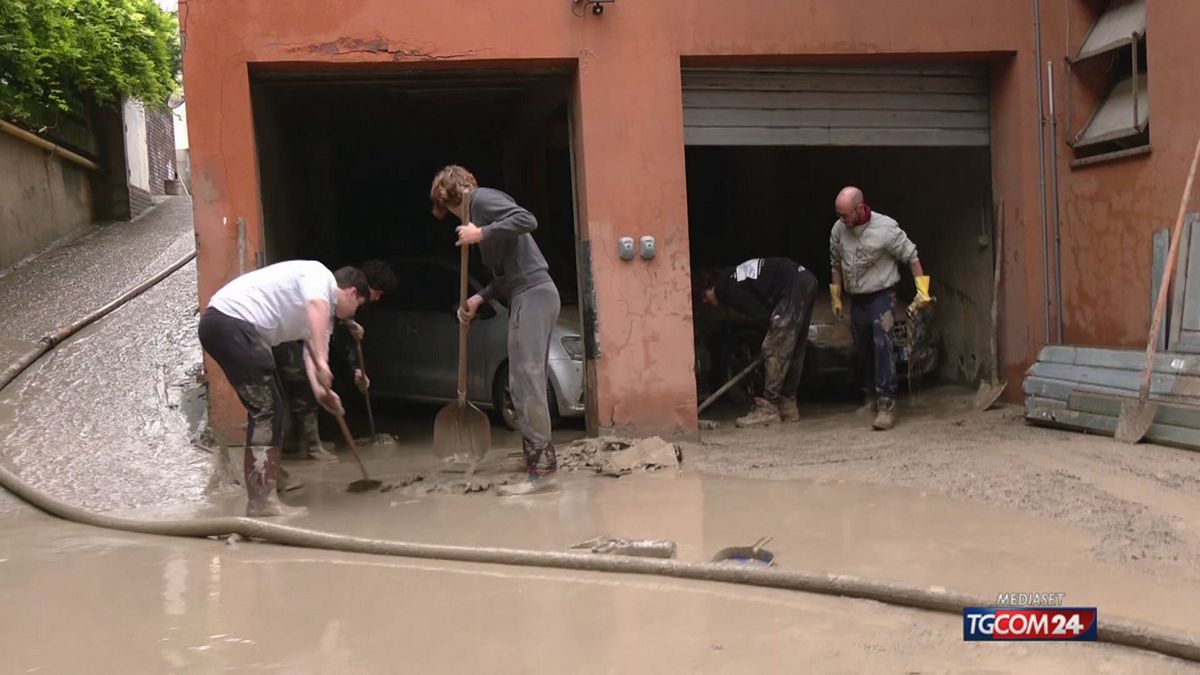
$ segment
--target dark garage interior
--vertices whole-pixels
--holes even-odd
[[[568,119],[572,74],[566,71],[327,70],[315,72],[269,69],[252,72],[252,96],[267,263],[293,259],[317,259],[333,269],[376,257],[390,262],[433,259],[447,268],[433,278],[396,264],[402,287],[377,305],[364,308],[358,316],[369,337],[364,341],[375,393],[387,393],[383,378],[400,348],[382,344],[392,327],[378,325],[386,310],[437,310],[436,323],[451,325],[457,297],[458,249],[454,246],[457,217],[439,221],[432,216],[428,194],[433,175],[446,164],[460,164],[473,171],[481,186],[502,189],[536,216],[540,225],[534,235],[562,297],[564,313],[577,312],[573,184]],[[449,339],[437,341],[437,352],[427,359],[457,363],[457,334],[451,330]],[[341,394],[349,412],[358,412],[360,396],[351,386]],[[488,279],[472,248],[472,273],[484,284]],[[337,353],[332,364],[340,382],[351,380],[347,372],[338,373]]]
[[[828,285],[830,278],[829,235],[836,216],[833,200],[845,185],[860,186],[870,207],[896,219],[918,247],[923,267],[932,278],[935,299],[930,337],[936,350],[936,366],[928,375],[914,378],[914,386],[931,379],[967,381],[987,370],[992,272],[992,211],[990,191],[990,155],[987,147],[687,147],[688,205],[692,269],[733,265],[753,257],[786,256],[813,270],[822,283],[814,314],[814,330],[838,333],[838,340],[848,340],[848,321],[837,325],[829,308]],[[830,368],[826,373],[809,372],[824,368],[809,355],[802,389],[805,394],[856,395],[858,390],[846,384],[846,374]],[[745,363],[749,349],[740,345],[742,353],[727,363],[721,354],[715,363],[698,363],[701,391],[713,390]],[[900,312],[914,296],[914,283],[906,265],[902,267],[897,303]],[[706,329],[704,317],[710,310],[697,306],[698,333]],[[719,348],[700,349],[700,357],[712,359]]]

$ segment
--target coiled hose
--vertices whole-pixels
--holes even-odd
[[[33,487],[0,463],[0,485],[42,511],[67,520],[103,528],[151,535],[201,537],[236,535],[284,545],[356,553],[448,561],[658,576],[755,586],[871,600],[892,605],[960,615],[964,607],[988,607],[993,600],[937,588],[928,588],[842,575],[753,566],[612,555],[428,544],[356,537],[289,526],[267,520],[242,517],[222,517],[159,521],[138,520],[91,512],[65,502]],[[1106,616],[1099,619],[1098,641],[1144,650],[1200,663],[1200,639],[1193,635]],[[195,257],[194,251],[84,318],[43,338],[35,349],[0,374],[0,390],[51,348],[166,278]]]

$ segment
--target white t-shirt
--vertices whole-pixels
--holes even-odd
[[[328,304],[332,318],[337,298],[337,284],[333,273],[319,261],[294,260],[273,264],[261,269],[249,272],[231,281],[212,296],[208,306],[225,314],[251,323],[272,347],[285,342],[309,339],[310,335],[307,313],[308,303],[313,300],[325,300]]]

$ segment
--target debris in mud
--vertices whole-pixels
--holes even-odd
[[[699,419],[698,426],[701,431],[713,431],[718,430],[721,426],[720,422],[715,420]]]
[[[679,446],[656,437],[639,440],[615,437],[588,438],[575,441],[561,450],[559,454],[560,469],[570,471],[590,470],[608,476],[623,476],[638,470],[650,471],[680,466],[683,452]]]
[[[382,492],[389,492],[398,489],[406,488],[414,484],[425,480],[425,474],[416,474],[398,482],[385,484],[380,490]]]
[[[571,549],[586,549],[596,554],[618,555],[670,559],[675,557],[677,548],[675,542],[666,540],[655,540],[651,539],[635,540],[617,538],[605,536],[599,536],[576,545]]]

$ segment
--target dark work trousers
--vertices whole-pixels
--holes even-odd
[[[251,323],[224,314],[207,307],[199,323],[198,331],[202,347],[217,363],[229,381],[247,412],[246,447],[280,447],[283,413],[282,398],[276,374],[276,364],[271,348]]]
[[[879,398],[894,399],[897,391],[897,380],[893,346],[892,329],[894,325],[895,297],[895,288],[889,288],[878,292],[851,296],[851,315],[853,340],[863,385],[868,394],[873,387]]]
[[[801,378],[808,340],[808,333],[816,294],[819,282],[816,275],[801,267],[794,276],[787,292],[772,311],[770,322],[762,347],[765,369],[764,397],[769,401],[776,404],[782,399],[795,397]]]
[[[551,439],[551,426],[547,398],[547,380],[546,369],[551,336],[560,314],[560,298],[554,283],[543,283],[520,292],[512,299],[507,334],[507,347],[509,359],[509,385],[521,432],[526,444],[534,448],[543,448]]]
[[[272,349],[284,401],[290,417],[290,429],[285,429],[283,434],[285,442],[294,437],[296,450],[303,453],[311,449],[305,446],[307,441],[317,437],[318,413],[319,407],[309,381],[304,362],[304,340],[281,343]]]

